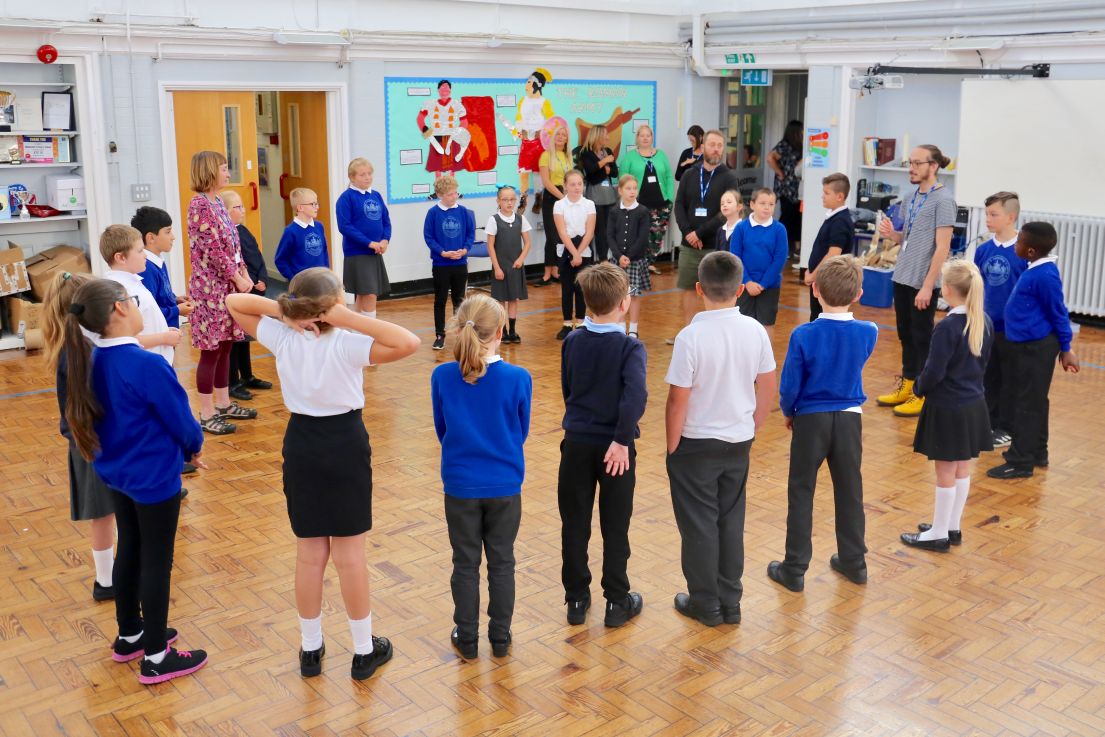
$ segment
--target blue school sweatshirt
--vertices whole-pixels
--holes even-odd
[[[343,237],[343,251],[346,257],[365,255],[377,256],[376,252],[369,248],[370,243],[391,239],[392,230],[389,212],[379,192],[372,190],[364,193],[350,186],[339,197],[336,204],[337,226]]]
[[[169,327],[174,328],[179,328],[179,308],[176,301],[176,296],[172,288],[167,266],[164,262],[158,267],[151,258],[147,258],[145,269],[140,275],[143,284],[153,296]]]
[[[324,228],[320,222],[316,220],[309,226],[305,227],[294,220],[285,229],[278,245],[274,260],[279,272],[289,281],[298,273],[308,268],[319,266],[330,267]]]
[[[461,205],[446,209],[434,204],[427,213],[424,224],[424,239],[430,251],[433,266],[458,266],[467,264],[467,254],[459,259],[449,259],[439,255],[444,251],[452,251],[462,249],[471,250],[475,236],[475,225],[474,214]]]
[[[203,433],[190,408],[187,396],[171,366],[158,354],[144,350],[134,339],[117,339],[111,347],[95,347],[92,356],[92,390],[103,411],[102,418],[94,424],[101,448],[93,462],[96,472],[108,486],[143,504],[153,504],[163,501],[180,492],[182,464],[202,449]]]
[[[1061,352],[1069,351],[1073,335],[1062,289],[1062,281],[1055,261],[1049,257],[1032,262],[1014,286],[1005,308],[1004,318],[1006,338],[1012,342],[1028,342],[1042,339],[1053,333],[1058,337]]]
[[[816,320],[797,326],[791,334],[779,386],[781,409],[785,417],[820,412],[834,412],[860,406],[867,400],[862,385],[862,371],[876,344],[878,329],[873,322],[855,320],[850,313],[835,313],[847,315],[847,319],[828,317],[829,313],[822,313]]]
[[[992,238],[978,247],[975,253],[974,261],[984,279],[984,311],[991,319],[995,332],[1004,332],[1004,310],[1015,285],[1028,266],[1027,260],[1017,256],[1014,245],[1000,246]]]
[[[750,217],[741,221],[734,230],[729,242],[729,251],[742,260],[744,268],[743,283],[753,281],[768,289],[781,286],[781,273],[789,251],[786,228],[776,219],[768,226],[752,226]]]
[[[647,357],[644,345],[637,339],[627,335],[621,325],[596,324],[586,317],[583,329],[573,331],[563,341],[561,379],[565,410],[562,424],[566,439],[573,442],[604,446],[613,441],[630,447],[640,435],[638,423],[644,412],[647,400],[646,369]]]
[[[445,494],[461,498],[489,498],[520,494],[525,472],[523,445],[528,435],[531,409],[532,379],[525,369],[499,360],[488,364],[486,374],[473,384],[464,381],[457,362],[439,365],[431,374],[431,397],[435,429],[442,447],[440,468]]]

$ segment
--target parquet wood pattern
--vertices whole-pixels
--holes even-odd
[[[518,326],[525,343],[504,348],[504,357],[532,371],[535,389],[518,557],[513,656],[494,660],[484,639],[479,660],[466,664],[451,649],[450,564],[428,390],[429,371],[452,354],[430,351],[430,297],[382,302],[381,315],[421,332],[427,342],[411,360],[366,371],[366,421],[373,444],[376,526],[367,539],[376,631],[393,639],[397,656],[369,682],[349,680],[350,641],[334,571],[325,587],[324,626],[329,646],[322,677],[303,680],[297,669],[298,632],[292,588],[294,548],[280,489],[280,441],[287,416],[278,391],[257,394],[261,418],[226,438],[207,438],[208,471],[190,478],[177,541],[170,623],[182,631],[181,645],[208,649],[212,662],[198,674],[150,688],[138,684],[132,664],[114,664],[107,655],[114,628],[113,606],[91,601],[92,564],[85,525],[68,522],[65,442],[57,433],[53,381],[40,356],[0,355],[0,735],[684,735],[1105,735],[1105,602],[1101,396],[1105,396],[1105,332],[1084,328],[1074,344],[1085,368],[1079,376],[1057,376],[1051,393],[1051,467],[1026,480],[999,483],[983,475],[998,457],[990,453],[977,464],[964,524],[965,544],[946,556],[905,549],[896,538],[932,512],[932,466],[910,451],[914,423],[868,403],[865,416],[865,474],[870,583],[860,588],[836,576],[826,565],[834,545],[828,475],[822,474],[815,510],[815,555],[803,594],[792,594],[767,581],[765,564],[783,554],[789,441],[779,413],[774,413],[753,446],[746,532],[744,623],[709,630],[672,610],[672,596],[684,588],[663,457],[664,377],[680,312],[673,274],[666,273],[645,301],[641,331],[649,352],[649,406],[642,425],[629,576],[646,601],[643,615],[619,630],[605,630],[599,608],[583,627],[566,626],[559,577],[559,522],[555,493],[562,404],[559,394],[559,289],[532,289]],[[887,390],[900,356],[891,311],[858,307],[857,314],[884,326],[864,382],[869,396]],[[806,319],[806,292],[788,279],[774,342],[780,366],[791,327]],[[186,348],[177,359],[182,383],[192,391],[196,356]],[[256,374],[276,380],[272,359],[254,345]],[[601,553],[596,528],[591,561]]]

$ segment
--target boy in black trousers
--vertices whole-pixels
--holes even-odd
[[[250,293],[263,296],[266,291],[265,281],[267,269],[259,246],[253,235],[245,226],[245,209],[239,195],[232,190],[226,190],[221,196],[239,235],[242,258],[246,266],[250,280],[254,285]],[[267,390],[272,388],[272,383],[256,377],[252,373],[250,354],[250,340],[236,341],[231,350],[230,360],[229,389],[230,396],[239,400],[251,400],[253,396],[249,389]]]
[[[851,254],[853,250],[854,224],[846,203],[850,192],[850,181],[844,173],[836,172],[823,178],[822,206],[828,211],[815,239],[808,262],[804,282],[809,287],[810,321],[815,320],[822,311],[822,306],[814,292],[814,283],[819,265],[824,261],[835,256]]]
[[[862,449],[862,427],[860,409],[866,398],[862,385],[862,371],[876,344],[878,329],[874,323],[855,320],[848,309],[862,294],[862,267],[852,256],[836,256],[820,262],[812,292],[824,310],[817,319],[792,331],[780,382],[780,406],[791,432],[786,552],[783,562],[772,561],[767,568],[768,577],[791,591],[801,591],[812,554],[812,525],[813,499],[819,467],[827,460],[833,484],[836,519],[837,553],[830,557],[830,567],[859,585],[867,582],[864,535],[865,524],[861,467]]]
[[[623,320],[630,303],[627,274],[609,262],[582,270],[577,280],[591,315],[585,318],[582,328],[569,333],[562,346],[562,388],[565,401],[564,430],[558,484],[558,501],[562,522],[562,577],[569,625],[583,624],[590,604],[591,575],[588,566],[588,546],[596,488],[598,484],[600,524],[603,541],[603,573],[601,583],[606,604],[604,625],[617,628],[641,612],[643,604],[641,594],[631,591],[626,568],[630,552],[628,536],[635,482],[635,440],[639,435],[638,422],[646,406],[646,352],[643,344],[625,333]]]

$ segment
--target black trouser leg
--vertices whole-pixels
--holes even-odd
[[[984,377],[984,385],[991,426],[994,431],[1011,432],[1016,393],[1012,379],[1009,373],[1009,347],[1004,332],[994,332],[993,342]]]
[[[515,602],[515,565],[514,544],[519,530],[521,514],[521,494],[482,500],[484,544],[487,560],[489,600],[487,612],[489,619],[488,635],[492,641],[503,641],[509,638]]]
[[[238,384],[246,382],[253,377],[251,365],[250,349],[250,345],[249,341],[239,341],[234,343],[231,352],[230,361],[229,384],[232,387]]]
[[[810,314],[809,321],[813,321],[821,314],[823,310],[821,305],[814,293],[813,287],[809,286],[809,294]]]
[[[624,602],[630,590],[630,584],[627,571],[628,560],[631,554],[628,532],[633,509],[633,500],[635,485],[635,448],[631,446],[629,450],[629,469],[620,476],[612,476],[605,471],[604,457],[609,447],[595,446],[593,459],[599,486],[599,502],[600,528],[603,539],[603,573],[601,583],[605,599],[620,604]]]
[[[436,335],[444,335],[446,322],[445,309],[447,300],[451,299],[454,313],[463,300],[467,277],[467,266],[463,265],[456,266],[432,266],[432,274],[434,289],[434,311],[435,331]]]
[[[590,265],[593,261],[591,257],[584,257],[580,266],[576,267],[571,264],[572,256],[566,248],[559,259],[562,306],[562,314],[564,321],[571,321],[574,317],[580,321],[586,316],[586,309],[582,289],[576,282],[576,277],[580,271]],[[581,239],[573,239],[577,247]]]
[[[589,462],[591,454],[589,446],[564,440],[561,444],[561,459],[558,477],[558,505],[562,523],[562,581],[565,591],[565,601],[577,601],[589,599],[591,576],[588,565],[588,545],[591,534],[591,522],[598,479],[593,463]],[[561,278],[563,283],[565,273],[561,271]]]
[[[1047,459],[1049,401],[1048,396],[1059,352],[1058,338],[1052,334],[1042,340],[1021,343],[1007,343],[1012,357],[1013,374],[1017,381],[1015,408],[1012,431],[1012,444],[1004,455],[1009,464],[1024,468],[1032,468],[1036,462]]]
[[[460,265],[462,266],[453,267],[449,275],[449,285],[453,312],[454,316],[465,297],[468,277],[467,265]]]
[[[142,643],[145,653],[152,655],[166,650],[166,634],[171,572],[180,504],[179,493],[157,504],[140,504],[116,490],[112,490],[118,533],[118,544],[113,572],[117,621],[120,635],[128,636],[143,632]]]
[[[479,576],[483,544],[481,500],[460,498],[445,494],[444,505],[448,533],[452,551],[453,570],[450,581],[454,608],[454,622],[457,626],[461,640],[470,641],[477,638],[480,593]]]
[[[903,284],[894,283],[893,288],[896,323],[902,350],[902,376],[907,379],[915,380],[924,366],[927,359],[934,323],[935,310],[940,294],[940,289],[934,289],[928,307],[924,310],[919,310],[915,307],[914,302],[919,290]]]
[[[838,556],[843,566],[851,571],[865,567],[865,515],[863,503],[862,460],[862,414],[842,411],[831,413],[833,422],[831,434],[831,441],[827,458],[834,489],[835,523]]]

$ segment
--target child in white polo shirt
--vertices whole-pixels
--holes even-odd
[[[735,303],[742,291],[743,266],[737,256],[720,250],[706,255],[699,264],[696,291],[706,307],[677,336],[666,381],[670,386],[666,410],[667,466],[675,515],[682,542],[681,560],[689,592],[675,595],[675,610],[708,626],[739,623],[744,561],[743,537],[750,445],[776,397],[775,363],[766,329],[756,320],[741,314]]]
[[[563,326],[555,338],[562,340],[577,326],[581,327],[586,313],[586,306],[582,290],[576,283],[577,274],[592,263],[592,253],[591,246],[595,236],[596,210],[594,203],[584,196],[584,177],[581,171],[574,169],[566,173],[564,183],[565,197],[556,202],[553,209],[553,217],[561,242],[556,246],[561,285]]]

